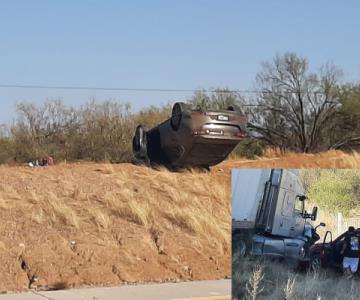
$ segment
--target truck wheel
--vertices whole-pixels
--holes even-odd
[[[138,125],[136,128],[132,143],[134,156],[137,158],[147,159],[147,149],[146,132],[146,128],[142,125]]]
[[[239,253],[241,257],[245,257],[248,253],[248,250],[247,245],[245,241],[241,239],[240,241],[239,239]]]
[[[319,254],[315,254],[311,256],[310,261],[310,270],[313,272],[318,272],[321,268],[321,259]]]
[[[244,257],[248,255],[249,253],[249,247],[245,240],[244,236],[237,234],[232,238],[232,246],[233,256],[236,252],[237,253],[241,256],[239,257]]]
[[[176,103],[175,103],[172,110],[172,114],[170,122],[172,129],[176,131],[180,128],[181,121],[182,119],[183,113],[189,111],[189,110],[186,104],[182,102],[178,102]]]

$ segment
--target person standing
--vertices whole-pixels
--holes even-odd
[[[354,273],[356,273],[358,269],[360,248],[359,247],[359,236],[355,234],[355,229],[353,226],[349,226],[347,234],[346,232],[344,243],[340,253],[344,256],[343,259],[343,266],[344,274],[348,276],[350,278],[352,277]]]

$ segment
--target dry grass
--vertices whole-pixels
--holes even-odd
[[[25,215],[30,211],[31,220],[37,223],[54,226],[67,226],[87,230],[92,226],[97,230],[105,230],[118,218],[145,228],[169,226],[176,230],[218,242],[226,248],[229,246],[230,216],[231,211],[229,182],[230,178],[230,169],[234,167],[335,167],[351,168],[360,167],[360,154],[337,151],[315,154],[281,153],[275,150],[268,150],[263,158],[254,161],[244,160],[228,160],[213,169],[212,173],[199,173],[195,171],[189,171],[182,173],[172,173],[164,169],[157,171],[142,167],[137,167],[125,164],[116,165],[108,164],[63,164],[50,168],[30,169],[23,167],[0,166],[0,175],[3,179],[0,184],[0,210],[5,214],[14,210]],[[325,220],[328,229],[336,225]],[[322,216],[322,220],[327,218]]]
[[[278,150],[268,149],[263,157],[253,160],[232,159],[225,163],[225,165],[232,165],[233,167],[268,168],[360,168],[360,152],[352,152],[348,153],[341,151],[333,150],[321,153],[313,154],[298,153],[290,152],[282,153]]]
[[[272,300],[285,299],[310,300],[351,299],[359,299],[360,295],[360,287],[358,283],[358,278],[350,280],[340,274],[335,273],[330,271],[318,273],[301,273],[295,270],[294,264],[290,262],[272,262],[264,260],[257,261],[241,258],[236,254],[233,259],[233,295],[232,299],[267,299]],[[261,280],[258,280],[258,286],[262,291],[254,297],[251,289],[246,288],[249,283],[254,281],[254,266],[258,264],[263,271]]]
[[[144,167],[137,167],[125,164],[118,165],[102,164],[64,164],[49,168],[30,169],[23,167],[1,167],[0,172],[4,178],[0,194],[0,208],[5,214],[13,209],[20,213],[31,212],[31,219],[39,224],[50,225],[54,227],[71,227],[81,230],[90,230],[93,225],[96,230],[106,230],[118,218],[143,227],[147,230],[152,227],[170,226],[175,230],[179,230],[192,235],[226,244],[225,248],[229,248],[230,214],[230,191],[228,186],[222,178],[209,173],[198,173],[194,171],[189,171],[182,173],[173,173],[164,169],[157,171]],[[3,199],[14,199],[7,202]]]
[[[250,276],[248,283],[246,285],[246,290],[252,300],[256,300],[260,294],[265,290],[262,286],[262,282],[264,278],[263,269],[264,268],[260,265],[255,265],[254,269]]]

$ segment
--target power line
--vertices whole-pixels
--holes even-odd
[[[105,87],[83,86],[65,86],[43,85],[34,85],[12,84],[0,84],[0,88],[9,88],[32,89],[44,89],[67,90],[71,90],[98,91],[113,91],[146,92],[159,92],[182,93],[193,93],[198,92],[209,93],[213,93],[217,92],[222,93],[230,93],[253,94],[270,94],[278,92],[280,93],[280,91],[262,90],[238,89],[179,89],[157,88],[138,88],[116,87]],[[322,92],[298,91],[281,91],[281,93],[292,95],[304,94],[321,95],[325,94]]]
[[[260,90],[238,89],[185,89],[179,89],[157,88],[137,88],[115,87],[105,87],[83,86],[64,86],[42,85],[33,85],[11,84],[0,84],[0,88],[10,88],[33,89],[46,89],[69,90],[84,90],[89,91],[89,90],[112,91],[130,91],[139,92],[176,92],[192,93],[197,92],[212,93],[216,92],[225,93],[242,93],[249,94],[268,93],[272,93],[272,91],[266,90]],[[297,92],[285,91],[285,93],[293,94],[297,94]],[[300,93],[306,93],[305,91]],[[316,94],[321,94],[320,92]]]
[[[115,87],[104,87],[82,86],[63,86],[41,85],[30,85],[8,84],[0,84],[0,88],[13,88],[36,89],[47,89],[70,90],[93,90],[116,91],[127,91],[150,92],[207,92],[213,92],[234,93],[238,92],[247,93],[257,93],[260,91],[252,90],[241,90],[239,89],[233,90],[223,89],[225,90],[217,89],[210,90],[200,89],[178,89],[156,88],[137,88]]]

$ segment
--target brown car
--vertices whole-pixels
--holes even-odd
[[[215,111],[211,110],[205,111],[200,108],[193,110],[185,103],[179,102],[174,104],[171,117],[152,129],[148,130],[142,125],[137,126],[133,140],[133,152],[136,160],[151,164],[160,164],[171,168],[196,167],[208,168],[213,165],[217,164],[224,160],[241,140],[245,137],[247,118],[237,107],[230,107],[226,110],[219,110]]]

